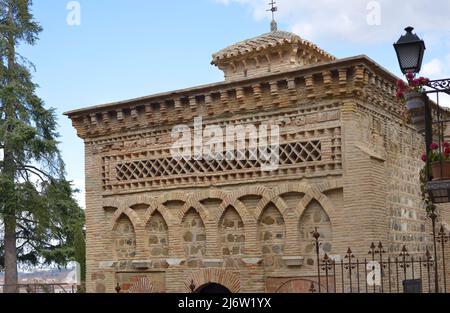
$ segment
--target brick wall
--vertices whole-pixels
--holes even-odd
[[[421,208],[417,173],[421,165],[418,160],[421,138],[402,122],[399,107],[394,98],[395,79],[364,60],[347,60],[340,63],[309,68],[256,80],[207,87],[159,96],[148,103],[116,108],[111,112],[81,114],[72,117],[81,137],[85,138],[87,225],[87,288],[89,292],[113,292],[118,283],[126,292],[144,285],[160,286],[154,292],[188,292],[192,280],[197,288],[209,282],[220,283],[234,292],[304,291],[307,285],[315,284],[316,262],[311,234],[316,226],[321,235],[320,254],[342,258],[350,245],[357,257],[366,258],[370,243],[381,241],[388,243],[389,254],[396,255],[401,245],[408,244],[415,253],[423,252],[423,243],[427,241],[427,228]],[[221,168],[205,164],[189,164],[196,168],[206,167],[203,173],[179,167],[168,154],[171,141],[170,127],[178,123],[187,123],[198,114],[207,116],[205,123],[226,125],[261,123],[273,120],[280,123],[284,162],[277,171],[267,173],[248,164],[224,163]]]

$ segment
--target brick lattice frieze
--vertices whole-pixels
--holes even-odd
[[[234,151],[234,158],[229,158],[229,154],[224,155],[222,159],[215,160],[177,159],[172,157],[168,148],[162,149],[139,150],[102,156],[102,167],[103,187],[104,193],[124,192],[130,189],[137,190],[150,188],[155,189],[165,188],[170,185],[208,184],[212,182],[219,184],[228,184],[233,181],[242,181],[269,176],[269,178],[284,177],[288,175],[309,175],[313,174],[320,175],[320,172],[340,171],[342,167],[342,146],[340,126],[326,128],[313,128],[309,131],[297,133],[283,131],[280,140],[289,141],[278,146],[279,164],[277,169],[267,173],[262,172],[262,166],[268,163],[257,158],[259,150],[248,148],[244,151]],[[287,124],[285,128],[292,127]]]

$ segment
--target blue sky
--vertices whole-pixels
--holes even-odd
[[[66,9],[69,0],[34,0],[33,13],[44,29],[36,46],[20,48],[20,52],[35,64],[34,81],[39,85],[38,94],[47,105],[57,109],[61,138],[61,145],[69,179],[74,181],[79,188],[83,189],[84,179],[84,153],[82,140],[78,138],[68,119],[61,114],[68,110],[167,91],[223,80],[221,71],[210,65],[211,54],[235,42],[262,34],[269,30],[269,14],[265,12],[268,0],[170,0],[165,1],[131,0],[80,0],[81,25],[69,26],[66,20],[70,11]],[[439,78],[450,73],[450,23],[448,16],[450,5],[448,0],[434,0],[432,10],[428,1],[367,1],[363,0],[329,1],[279,0],[278,20],[280,29],[294,31],[306,39],[311,40],[338,58],[365,54],[393,72],[399,74],[392,43],[402,34],[404,27],[411,23],[426,41],[428,46],[424,71],[430,78]],[[375,25],[369,25],[366,18],[370,14],[375,14]]]

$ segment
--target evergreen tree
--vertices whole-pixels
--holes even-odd
[[[34,19],[30,9],[32,4],[32,0],[0,0],[0,150],[3,150],[3,157],[0,161],[0,224],[4,234],[0,242],[0,266],[4,267],[5,275],[5,292],[16,292],[18,263],[32,265],[57,263],[64,264],[74,257],[74,237],[76,228],[83,219],[83,213],[72,196],[73,192],[70,183],[66,181],[64,166],[58,148],[55,113],[54,109],[47,109],[35,92],[37,86],[33,83],[30,72],[31,64],[16,52],[18,46],[22,44],[34,45],[42,29]]]
[[[85,242],[85,235],[83,229],[83,224],[79,222],[76,226],[75,230],[74,239],[74,260],[80,264],[81,277],[81,281],[84,282],[86,281],[86,264],[85,255],[86,251]]]

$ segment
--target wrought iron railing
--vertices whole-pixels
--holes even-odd
[[[436,259],[433,253],[427,248],[425,254],[414,253],[410,254],[407,247],[403,246],[401,252],[396,255],[392,253],[387,253],[382,243],[372,243],[368,250],[368,258],[356,258],[350,247],[344,256],[338,258],[323,254],[316,248],[316,255],[318,260],[317,273],[317,281],[311,283],[310,292],[315,293],[437,293],[446,293],[450,291],[447,286],[447,279],[448,271],[445,257],[448,250],[449,236],[442,226],[436,238],[438,249]],[[320,246],[320,234],[315,230],[313,234],[316,247]]]
[[[425,149],[427,158],[426,161],[426,171],[427,187],[428,193],[433,203],[438,204],[450,202],[450,179],[444,171],[444,159],[440,157],[440,175],[441,179],[434,177],[431,169],[433,161],[430,159],[431,145],[436,144],[440,156],[446,155],[446,145],[449,123],[450,125],[450,110],[441,106],[441,102],[442,94],[450,95],[450,79],[444,79],[431,81],[427,84],[428,89],[422,93],[426,96],[425,111]]]

